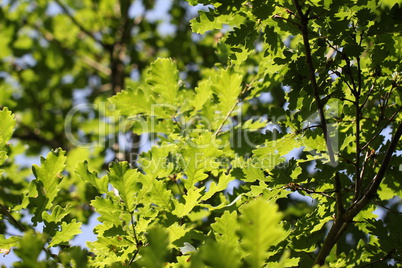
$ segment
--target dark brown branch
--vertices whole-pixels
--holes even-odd
[[[374,198],[377,191],[384,177],[386,171],[390,163],[393,152],[394,152],[402,134],[402,123],[400,123],[390,144],[388,148],[377,175],[373,178],[372,182],[366,189],[361,197],[353,203],[351,207],[343,213],[337,217],[327,236],[324,241],[323,245],[318,254],[314,263],[315,264],[323,265],[327,256],[340,237],[344,232],[357,214],[364,209],[365,206]]]
[[[75,51],[72,50],[65,47],[60,41],[56,39],[52,33],[44,31],[43,30],[42,28],[34,24],[33,26],[41,35],[44,38],[48,41],[55,44],[56,45],[67,53],[72,55],[77,56],[75,52]],[[107,67],[91,58],[91,57],[85,55],[83,56],[82,56],[81,60],[89,66],[108,76],[111,74],[111,70]]]
[[[402,123],[400,123],[394,135],[388,148],[384,158],[381,164],[381,166],[377,174],[372,181],[372,182],[367,188],[363,196],[351,207],[350,211],[356,210],[360,207],[359,212],[363,208],[362,204],[366,205],[375,195],[383,179],[390,162],[393,154],[396,148],[402,134]]]
[[[336,171],[335,178],[335,192],[336,206],[337,208],[336,213],[336,217],[340,217],[344,211],[343,201],[342,199],[341,184],[338,171],[337,173]]]
[[[290,23],[294,25],[298,28],[301,29],[301,25],[300,25],[297,23],[287,18],[285,18],[279,15],[273,15],[273,18],[276,19],[280,19]]]
[[[309,42],[308,29],[308,25],[309,19],[308,14],[311,10],[307,10],[305,14],[303,12],[298,0],[293,0],[295,6],[299,17],[300,17],[300,23],[303,40],[308,68],[310,80],[313,91],[314,96],[317,106],[319,112],[320,122],[322,126],[330,161],[333,166],[335,165],[335,159],[333,150],[328,132],[326,121],[323,108],[320,97],[319,90],[315,75],[315,69],[313,65],[313,62],[311,54],[311,50]]]
[[[356,57],[357,63],[358,80],[357,89],[355,88],[356,93],[355,96],[355,105],[356,127],[356,162],[355,187],[355,191],[354,200],[357,200],[360,196],[362,184],[362,180],[360,168],[360,163],[361,165],[360,158],[361,151],[360,140],[360,122],[361,116],[360,101],[360,97],[362,85],[361,73],[360,56],[360,55]],[[362,35],[364,34],[362,33],[359,44],[360,47],[363,39]],[[353,73],[350,73],[351,78],[353,79]],[[350,71],[351,71],[350,65],[349,67]]]
[[[110,76],[111,82],[111,94],[116,94],[125,88],[125,79],[127,75],[124,61],[126,57],[128,46],[130,44],[131,32],[134,23],[140,23],[141,20],[133,21],[129,16],[129,10],[133,0],[121,0],[116,2],[115,7],[116,12],[120,13],[119,24],[116,33],[116,40],[112,46],[107,47],[110,57],[110,68],[111,72]],[[113,150],[118,160],[130,160],[131,164],[135,164],[135,161],[131,161],[131,155],[137,155],[139,150],[138,145],[140,140],[140,136],[130,132],[131,143],[132,147],[131,150],[125,150],[123,153],[118,143],[113,144]]]
[[[306,188],[296,183],[288,183],[284,188],[290,189],[294,191],[299,190],[303,191],[309,194],[318,194],[326,197],[331,199],[335,199],[334,197],[329,195],[329,193],[333,193],[337,191],[325,191],[327,192],[321,191],[314,191],[316,190]]]
[[[362,184],[362,179],[360,176],[360,156],[361,152],[360,141],[360,123],[361,115],[359,103],[360,101],[360,94],[357,90],[355,96],[355,127],[355,129],[356,135],[355,133],[356,141],[355,140],[356,149],[355,147],[356,152],[356,156],[355,175],[355,185],[354,196],[354,200],[357,200],[360,196]],[[351,76],[352,78],[352,74],[350,74]]]
[[[365,173],[367,169],[368,161],[371,157],[372,155],[373,157],[374,152],[373,152],[369,150],[368,149],[365,155],[365,157],[362,168],[361,167],[360,178],[363,179],[365,174]]]
[[[295,131],[295,134],[299,134],[304,132],[310,129],[316,128],[320,128],[323,126],[319,125],[310,125],[312,126],[308,126],[302,129]]]
[[[325,260],[329,253],[332,249],[341,235],[346,229],[350,223],[351,222],[346,222],[343,218],[342,220],[342,215],[339,215],[335,220],[326,238],[325,239],[323,244],[315,260],[314,264],[323,265],[325,262]]]

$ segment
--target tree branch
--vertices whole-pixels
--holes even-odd
[[[350,209],[355,215],[374,197],[383,179],[390,162],[393,154],[396,148],[402,134],[402,123],[400,123],[396,131],[394,136],[391,141],[384,158],[381,164],[381,166],[377,174],[373,179],[369,186],[366,189],[364,194],[358,201],[354,203]]]
[[[367,96],[363,102],[360,107],[360,110],[362,110],[367,102],[370,96],[376,85],[377,80],[377,76],[376,76],[374,81],[368,93],[367,92]]]
[[[344,212],[344,208],[343,204],[341,188],[341,184],[338,171],[337,173],[336,171],[335,178],[335,192],[336,206],[337,208],[336,213],[336,217],[340,217],[343,213]]]
[[[323,245],[318,254],[314,263],[314,264],[323,265],[326,258],[340,237],[344,232],[357,214],[374,198],[377,191],[384,177],[386,171],[390,163],[393,152],[394,152],[402,134],[402,123],[400,123],[390,144],[388,148],[380,168],[377,174],[373,179],[370,185],[369,184],[362,196],[352,204],[350,208],[337,217],[327,236],[324,241]]]
[[[322,126],[328,152],[331,164],[335,167],[335,159],[334,154],[330,140],[323,108],[315,75],[315,69],[313,65],[313,62],[311,54],[311,50],[309,42],[308,29],[308,23],[309,19],[308,14],[311,10],[307,10],[305,14],[303,13],[300,5],[298,0],[293,0],[295,6],[298,14],[300,18],[300,28],[302,33],[304,46],[306,54],[306,60],[307,62],[310,80],[313,91],[314,97],[317,104],[317,108],[319,112],[320,122]]]

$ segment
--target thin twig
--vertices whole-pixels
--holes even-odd
[[[355,140],[356,149],[355,147],[356,152],[356,156],[355,175],[355,187],[354,200],[357,200],[360,196],[361,189],[362,183],[362,179],[360,175],[360,156],[361,152],[360,141],[360,122],[361,116],[359,103],[360,101],[360,96],[359,92],[356,92],[355,97],[355,129],[356,135],[355,133],[356,141]]]
[[[308,126],[302,129],[295,131],[295,134],[299,134],[304,132],[310,129],[315,128],[320,128],[323,126],[319,125],[310,125],[312,126]]]
[[[49,32],[43,32],[43,29],[36,25],[32,25],[42,36],[44,38],[48,41],[53,43],[57,45],[58,47],[67,52],[73,54],[76,52],[70,49],[66,48],[65,48],[61,42],[55,38],[53,34]],[[85,63],[91,67],[108,76],[111,74],[111,69],[94,60],[88,56],[84,56],[80,59]]]
[[[83,56],[82,58],[83,62],[97,70],[102,73],[108,76],[111,74],[111,69],[105,66],[98,62],[87,56]]]
[[[351,104],[355,104],[355,101],[350,100],[346,98],[341,98],[342,101],[347,101],[353,103]]]
[[[285,18],[279,15],[273,15],[273,18],[276,19],[280,19],[290,23],[296,26],[300,29],[301,29],[301,25],[287,18]]]
[[[360,99],[362,85],[361,70],[360,59],[360,55],[358,55],[357,57],[356,55],[357,64],[358,80],[357,89],[354,90],[356,91],[355,98],[355,105],[356,127],[356,168],[355,166],[356,171],[355,188],[355,193],[354,200],[357,200],[360,196],[362,184],[362,179],[360,169],[360,157],[361,153],[360,140],[360,122],[361,118]],[[363,36],[362,38],[363,32],[360,39],[359,46],[361,46],[363,38]],[[351,71],[351,68],[349,67],[351,73],[350,74],[350,75],[353,80],[353,75]]]
[[[380,135],[384,128],[388,126],[388,125],[397,115],[402,109],[402,106],[398,108],[398,109],[387,121],[373,137],[360,149],[363,150],[369,146],[373,140],[374,140]]]
[[[380,259],[373,261],[362,266],[361,267],[361,268],[366,267],[373,267],[374,264],[385,261],[393,258],[392,257],[392,256],[395,250],[391,250],[391,251],[387,253],[387,255]]]
[[[99,40],[88,30],[79,22],[77,20],[70,12],[67,6],[60,2],[62,1],[58,0],[55,0],[55,1],[62,9],[65,13],[76,26],[89,37],[99,44],[103,47],[106,48],[107,46],[100,40]]]
[[[402,212],[400,212],[396,210],[389,208],[373,200],[371,200],[372,203],[378,206],[379,206],[384,209],[393,213],[400,215],[402,215]]]
[[[137,249],[136,250],[132,258],[130,259],[129,264],[130,266],[133,263],[136,257],[139,252],[139,249],[142,244],[141,245],[141,240],[140,242],[136,233],[135,226],[135,224],[133,214],[133,213],[130,214],[131,218],[131,222],[133,233],[133,237],[135,241]]]
[[[18,230],[22,232],[26,232],[26,228],[18,221],[13,217],[6,207],[1,204],[0,205],[0,214],[4,215]]]
[[[9,211],[4,205],[0,204],[0,214],[4,215],[17,229],[23,233],[25,233],[27,230],[22,224],[13,217]],[[51,257],[57,261],[59,263],[61,263],[61,261],[58,255],[52,253],[50,249],[45,247],[42,247],[42,249],[47,255],[47,256]]]
[[[296,183],[290,183],[286,185],[285,184],[284,188],[290,189],[294,191],[299,190],[303,191],[309,194],[318,194],[326,197],[331,199],[335,199],[334,197],[329,195],[329,193],[333,193],[337,191],[333,190],[335,191],[314,191],[316,190],[306,188]]]
[[[363,164],[360,174],[360,178],[363,180],[366,170],[368,162],[368,159],[374,154],[369,150],[367,150]]]
[[[245,86],[239,95],[238,99],[237,100],[226,115],[224,119],[221,123],[217,129],[214,134],[214,136],[217,136],[220,131],[236,107],[239,102],[240,102],[241,98],[245,93],[246,92],[250,89],[252,84],[255,80],[255,77],[250,83],[245,85]]]
[[[374,82],[371,87],[365,99],[361,105],[360,108],[360,112],[363,109],[368,100],[371,95],[371,94],[374,89],[376,85],[377,80],[377,76],[376,75]]]
[[[342,57],[345,61],[346,62],[346,66],[348,70],[350,77],[352,85],[353,90],[352,91],[353,95],[356,96],[358,91],[353,75],[353,73],[351,68],[351,64],[349,59],[345,53],[341,53]]]
[[[369,203],[375,196],[378,189],[384,177],[386,171],[390,163],[392,156],[401,137],[402,133],[402,123],[400,123],[396,131],[386,152],[378,172],[375,176],[372,181],[367,187],[364,193],[357,201],[353,203],[351,207],[349,208],[347,218],[354,217],[354,216],[363,209],[365,205]]]

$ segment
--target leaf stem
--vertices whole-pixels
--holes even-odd
[[[134,213],[130,213],[131,218],[131,222],[133,233],[133,237],[135,241],[137,249],[132,257],[129,262],[129,265],[131,265],[134,261],[136,257],[139,252],[139,249],[142,244],[141,245],[141,240],[140,242],[136,233],[135,226],[135,224],[133,214]]]
[[[224,119],[221,123],[217,129],[214,134],[214,136],[217,136],[220,132],[222,128],[234,110],[239,102],[240,102],[241,98],[241,96],[245,94],[246,91],[250,89],[252,84],[255,80],[255,78],[253,78],[253,80],[249,83],[245,85],[245,86],[239,95],[239,96],[237,100],[233,106],[231,108],[226,115]]]

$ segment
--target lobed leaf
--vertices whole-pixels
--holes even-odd
[[[286,233],[280,224],[282,217],[281,213],[277,211],[277,206],[272,203],[269,203],[260,197],[244,205],[240,209],[241,215],[239,219],[240,221],[241,227],[239,231],[241,238],[241,246],[248,255],[245,259],[250,267],[260,268],[265,262],[268,255],[268,251],[269,247],[275,245],[281,241],[286,237]]]
[[[56,245],[62,244],[68,242],[76,235],[82,232],[80,228],[82,224],[81,222],[76,223],[76,219],[73,219],[70,223],[62,222],[61,229],[61,230],[57,232],[50,242],[48,247],[52,247]]]

